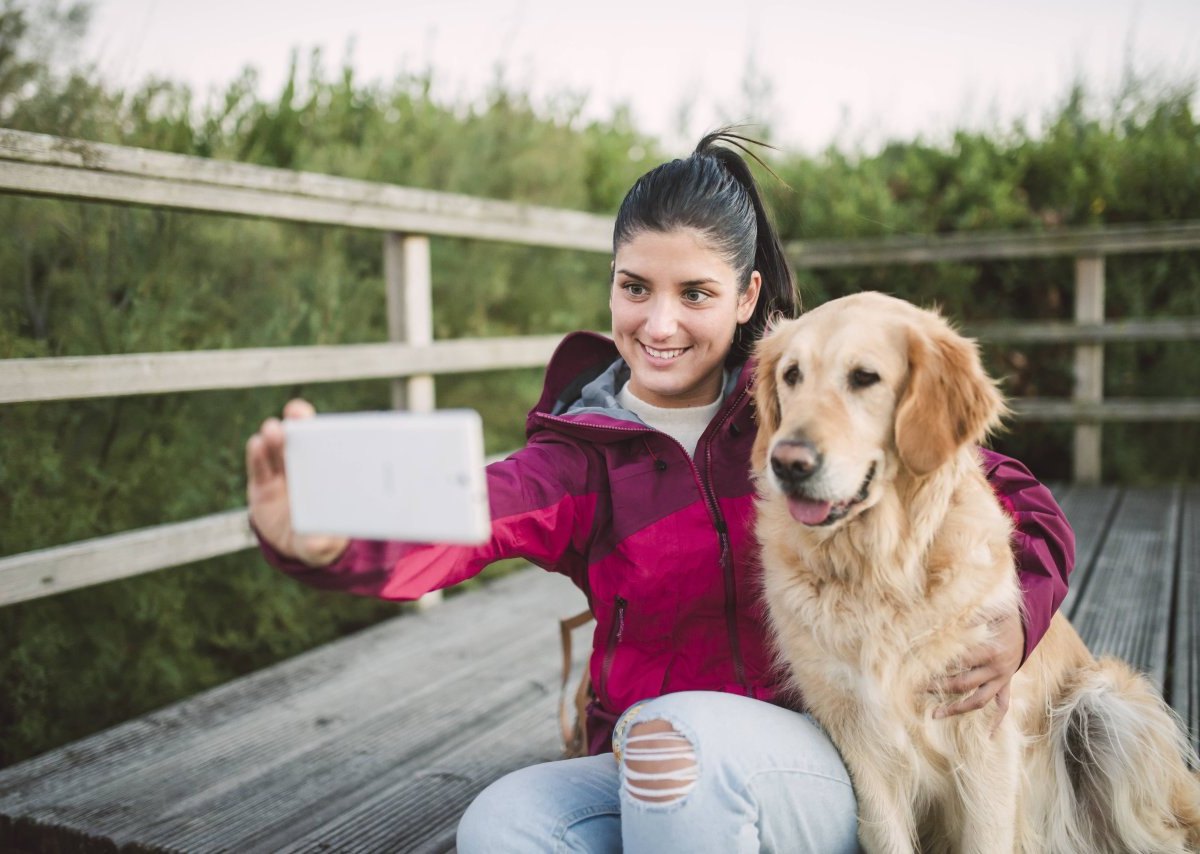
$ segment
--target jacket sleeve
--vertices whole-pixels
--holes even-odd
[[[528,446],[504,460],[488,466],[486,475],[493,532],[489,542],[475,546],[354,539],[334,564],[316,569],[281,554],[257,535],[260,548],[269,565],[313,587],[393,600],[410,600],[477,575],[488,563],[518,556],[549,570],[563,572],[583,588],[586,582],[586,554],[599,488],[588,476],[599,467],[589,466],[586,452],[561,436],[551,434],[549,438],[535,438]]]
[[[1022,463],[987,449],[983,450],[984,470],[995,493],[1015,523],[1013,550],[1024,598],[1025,658],[1032,652],[1047,630],[1051,620],[1067,593],[1068,576],[1074,567],[1075,551],[1074,533],[1048,488],[1038,482]]]

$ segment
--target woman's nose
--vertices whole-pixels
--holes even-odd
[[[648,309],[648,314],[645,324],[645,329],[648,336],[655,340],[666,340],[674,335],[678,325],[674,307],[669,300],[657,300],[652,302]]]

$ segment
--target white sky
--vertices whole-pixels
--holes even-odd
[[[1200,0],[877,0],[721,2],[632,0],[414,0],[386,3],[369,0],[97,0],[86,53],[113,84],[132,85],[153,74],[190,83],[202,94],[226,85],[247,65],[259,69],[262,95],[277,95],[292,49],[320,46],[331,71],[349,55],[360,79],[389,79],[399,72],[434,69],[435,93],[446,100],[478,98],[502,64],[508,80],[531,93],[536,104],[566,90],[587,93],[585,116],[608,116],[618,102],[632,105],[637,127],[682,148],[721,119],[754,120],[740,91],[751,61],[771,87],[770,116],[777,143],[813,151],[834,140],[872,148],[886,137],[937,139],[956,126],[982,127],[1022,117],[1033,123],[1060,102],[1073,78],[1082,77],[1100,93],[1114,92],[1125,67],[1179,83],[1200,73]],[[679,115],[690,104],[682,136]]]

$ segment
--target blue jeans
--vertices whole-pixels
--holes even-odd
[[[638,722],[664,721],[686,739],[685,748],[694,748],[694,773],[670,799],[649,800],[629,792],[625,765],[610,754],[541,764],[510,773],[484,790],[466,811],[459,825],[457,843],[460,854],[554,852],[683,852],[687,854],[773,851],[851,854],[858,851],[855,800],[846,768],[826,734],[806,716],[758,700],[716,692],[681,692],[634,705],[617,723],[614,743],[626,762],[634,763],[627,747],[631,727]]]

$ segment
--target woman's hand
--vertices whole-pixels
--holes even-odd
[[[247,493],[250,519],[262,538],[282,554],[314,567],[326,566],[337,559],[347,547],[349,540],[343,537],[298,535],[292,528],[284,458],[284,429],[279,419],[269,417],[246,443]],[[305,400],[295,398],[286,404],[283,413],[285,420],[313,417],[315,408]]]
[[[1018,615],[1014,613],[991,623],[992,639],[970,650],[961,662],[961,669],[938,680],[934,686],[935,691],[956,694],[970,694],[964,698],[935,710],[934,717],[941,718],[983,708],[994,699],[999,710],[993,725],[993,733],[1004,717],[1009,707],[1009,689],[1011,680],[1021,664],[1025,645],[1024,627]]]

